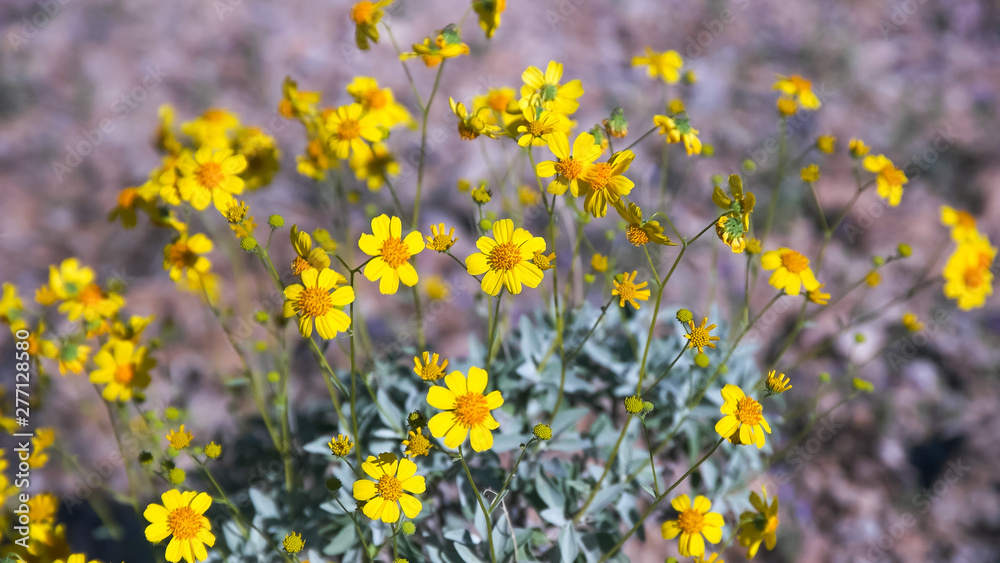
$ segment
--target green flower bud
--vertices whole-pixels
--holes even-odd
[[[280,228],[284,226],[284,219],[281,215],[275,214],[271,214],[268,219],[268,223],[272,228],[276,229]]]

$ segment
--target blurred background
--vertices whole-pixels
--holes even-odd
[[[1000,2],[964,0],[817,1],[511,0],[494,39],[488,43],[470,15],[462,31],[472,55],[448,61],[429,123],[446,140],[429,151],[423,222],[459,225],[458,256],[467,254],[475,239],[471,202],[454,190],[458,178],[490,178],[478,144],[458,142],[446,97],[469,102],[492,87],[519,87],[523,68],[562,61],[566,80],[580,78],[586,91],[575,119],[587,129],[622,105],[635,140],[669,98],[682,97],[703,141],[715,147],[713,158],[688,159],[676,151],[669,179],[684,192],[672,194],[671,214],[682,233],[697,232],[712,215],[710,176],[740,171],[744,159],[757,161],[757,173],[744,169],[747,187],[766,203],[778,126],[771,86],[777,73],[809,77],[824,107],[792,125],[790,153],[796,154],[823,133],[837,136],[837,155],[819,160],[824,177],[816,186],[829,216],[840,211],[855,191],[845,144],[856,136],[893,160],[911,178],[899,208],[889,209],[870,191],[861,198],[827,255],[826,289],[843,287],[865,275],[873,255],[889,255],[901,241],[914,247],[914,258],[883,269],[881,285],[856,294],[804,331],[802,342],[816,343],[853,309],[875,308],[889,302],[928,266],[938,273],[944,261],[934,252],[948,236],[938,217],[941,203],[971,211],[994,242],[1000,237]],[[302,90],[322,91],[324,106],[348,102],[344,87],[357,75],[374,76],[416,114],[415,100],[387,37],[367,53],[356,50],[349,1],[180,0],[165,2],[102,0],[3,0],[0,13],[0,277],[29,291],[47,281],[47,267],[73,255],[125,286],[130,313],[155,315],[164,340],[153,389],[189,410],[195,433],[225,437],[236,432],[229,412],[217,407],[224,390],[215,374],[238,365],[217,324],[192,295],[179,293],[162,268],[161,249],[170,236],[143,221],[131,232],[106,221],[120,189],[141,184],[160,160],[151,143],[160,104],[174,104],[179,122],[192,119],[210,107],[226,107],[275,136],[282,151],[282,169],[272,185],[246,198],[262,224],[269,212],[310,228],[327,224],[329,207],[311,180],[296,174],[294,157],[306,146],[301,126],[276,114],[283,78],[291,76]],[[867,341],[854,345],[853,331],[834,343],[830,357],[789,371],[798,400],[807,400],[820,371],[839,372],[852,359],[876,390],[833,411],[827,433],[818,428],[772,467],[784,473],[778,548],[758,555],[760,561],[1000,561],[1000,388],[1000,306],[993,298],[984,309],[964,313],[942,298],[939,283],[904,304],[891,305],[884,320],[857,327]],[[38,424],[51,425],[84,468],[95,467],[117,450],[103,408],[85,378],[70,378],[59,385]],[[457,0],[400,0],[385,16],[402,48],[461,18],[468,4]],[[798,212],[805,190],[791,171],[771,240],[813,254],[823,238],[814,214]],[[646,47],[677,50],[698,77],[693,86],[665,86],[629,64]],[[702,280],[711,275],[713,254],[703,249],[697,260],[685,260],[669,303],[708,306]],[[480,328],[477,317],[436,317],[432,337],[447,354],[463,354],[468,330]],[[373,284],[361,292],[373,334],[390,334],[398,305],[380,300]],[[65,512],[75,546],[98,558],[124,557],[119,548],[88,538],[86,516]],[[639,144],[631,173],[639,189],[658,183],[659,140]],[[726,302],[742,296],[742,261],[718,256],[718,298]],[[224,278],[249,274],[234,244],[218,245],[215,261]],[[761,331],[761,359],[775,352],[765,343],[788,329],[797,306],[786,309]],[[633,561],[663,561],[666,545],[650,526],[649,544],[630,546]],[[70,495],[81,490],[80,477],[52,466],[43,485]],[[448,259],[423,255],[420,267],[459,285],[462,272]],[[913,311],[927,324],[917,336],[899,331],[899,318]],[[416,62],[410,65],[422,94],[429,91],[435,73]],[[393,142],[402,155],[419,147],[419,134],[404,132]],[[761,282],[753,303],[765,303],[772,291]],[[110,468],[112,485],[124,487],[125,472]],[[413,194],[413,176],[398,183],[401,194]],[[390,210],[386,193],[364,198]],[[498,163],[514,154],[489,144]],[[83,140],[93,148],[79,158],[72,155]],[[11,339],[3,333],[0,345],[6,358]],[[259,297],[268,284],[257,270]],[[743,559],[734,548],[725,560]]]

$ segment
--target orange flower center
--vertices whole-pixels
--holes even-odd
[[[735,415],[741,424],[753,426],[758,424],[763,420],[762,411],[762,406],[755,400],[749,397],[743,397],[738,403]]]
[[[286,119],[291,119],[294,115],[293,106],[291,102],[286,99],[282,99],[279,103],[277,108],[280,115]]]
[[[548,128],[543,125],[540,120],[536,120],[528,123],[527,130],[528,134],[534,137],[539,137],[548,132]]]
[[[779,520],[778,516],[773,516],[768,518],[766,526],[763,533],[766,534],[774,533],[779,525]]]
[[[380,89],[376,89],[371,91],[368,97],[368,104],[370,109],[380,109],[386,107],[390,101],[387,93]]]
[[[134,369],[132,364],[124,364],[117,367],[114,373],[114,380],[121,385],[129,385],[134,377]]]
[[[486,419],[489,413],[486,399],[484,395],[477,393],[468,393],[457,397],[454,414],[459,423],[466,427],[470,427],[482,424]]]
[[[91,306],[95,305],[101,301],[103,297],[103,292],[97,284],[91,283],[84,287],[81,291],[78,298],[80,302],[86,306]]]
[[[703,527],[704,516],[705,515],[692,508],[681,512],[678,519],[678,526],[685,534],[695,534],[700,533]]]
[[[808,258],[793,250],[788,250],[781,254],[781,263],[787,270],[794,274],[799,274],[807,269],[809,264]]]
[[[976,228],[976,223],[975,218],[969,213],[965,211],[958,211],[956,219],[956,225],[967,228]]]
[[[461,119],[458,123],[458,131],[461,139],[466,140],[473,140],[479,136],[479,132],[465,119]]]
[[[390,237],[384,241],[380,250],[382,258],[391,268],[397,268],[406,263],[411,256],[407,247],[399,237]]]
[[[594,190],[600,190],[605,188],[613,175],[613,167],[608,163],[598,163],[593,166],[589,180]]]
[[[512,96],[503,92],[493,92],[489,94],[487,104],[491,109],[501,113],[505,111],[508,104],[511,100]]]
[[[176,267],[184,268],[193,266],[197,260],[197,254],[184,242],[176,242],[169,247],[167,258],[170,264]]]
[[[124,208],[130,208],[134,205],[139,193],[137,188],[131,187],[122,190],[118,196],[118,205]]]
[[[307,287],[300,295],[297,305],[298,310],[306,316],[313,317],[321,317],[327,313],[333,306],[330,296],[327,291],[318,287]]]
[[[631,224],[626,227],[626,237],[629,242],[636,246],[642,246],[649,242],[649,237],[647,233],[641,229],[638,225]]]
[[[430,443],[426,437],[421,434],[417,434],[411,433],[410,439],[408,440],[407,451],[411,456],[417,456],[426,455],[429,453]]]
[[[505,272],[510,270],[517,266],[521,261],[522,257],[519,247],[512,242],[507,242],[498,245],[489,253],[488,260],[491,269]]]
[[[711,344],[711,339],[709,330],[703,327],[696,327],[692,329],[690,336],[690,343],[692,348],[702,348]]]
[[[183,541],[194,539],[202,528],[202,519],[204,518],[188,506],[184,506],[175,509],[170,512],[167,519],[167,525],[175,539]]]
[[[627,301],[632,302],[634,301],[637,295],[637,290],[635,285],[630,280],[625,280],[620,284],[616,288],[620,297]]]
[[[401,483],[399,479],[392,475],[383,475],[379,480],[377,484],[377,490],[378,496],[389,502],[396,502],[403,494]]]
[[[360,137],[361,128],[358,120],[350,118],[345,118],[339,123],[337,134],[340,140],[352,140]]]
[[[578,179],[582,171],[582,162],[574,159],[570,157],[571,158],[560,159],[555,166],[556,171],[562,176],[570,180]]]
[[[300,275],[302,272],[312,268],[311,264],[306,260],[299,256],[298,256],[291,262],[291,269],[294,275]]]
[[[351,9],[350,14],[351,19],[357,26],[368,22],[375,11],[375,8],[372,2],[367,0],[364,0],[354,5]]]
[[[224,181],[226,176],[220,164],[216,162],[209,162],[199,165],[194,175],[199,185],[205,189],[213,190],[221,186]]]
[[[966,270],[963,277],[966,286],[971,289],[976,289],[985,282],[985,277],[983,268],[977,267],[971,267]]]

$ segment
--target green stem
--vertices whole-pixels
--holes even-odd
[[[486,505],[475,483],[468,465],[462,450],[462,446],[458,445],[459,457],[467,477],[481,509],[483,511],[486,522],[486,531],[491,559],[492,563],[496,563],[497,561],[492,535],[492,522],[491,513],[487,511]]]
[[[493,502],[490,503],[489,509],[491,514],[501,501],[503,494],[513,478],[527,450],[536,439],[537,438],[532,437],[527,444],[525,444],[509,475],[507,477]]]
[[[419,222],[419,214],[426,156],[427,125],[430,109],[433,103],[439,84],[446,61],[442,61],[439,66],[431,93],[426,104],[423,108],[422,117],[420,154],[418,166],[418,172],[416,192],[414,203],[413,217],[410,225],[415,229]]]
[[[488,334],[488,347],[486,353],[486,365],[485,369],[488,374],[492,364],[494,344],[497,330],[497,326],[499,323],[499,317],[500,303],[504,290],[502,287],[500,291],[497,295],[493,312],[490,323]]]
[[[659,496],[658,478],[656,472],[652,444],[650,439],[648,430],[643,419],[641,423],[647,445],[647,449],[649,454],[650,466],[652,480],[655,496]]]

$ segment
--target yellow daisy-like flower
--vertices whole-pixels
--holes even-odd
[[[542,197],[541,192],[530,186],[524,185],[518,186],[518,200],[522,207],[527,208],[540,204]]]
[[[354,78],[346,88],[347,93],[352,96],[357,103],[361,104],[366,114],[372,117],[378,124],[388,128],[401,124],[408,124],[413,123],[412,117],[407,109],[401,104],[396,102],[391,88],[380,88],[375,78],[363,76],[359,76]]]
[[[447,299],[451,294],[450,286],[440,275],[432,275],[426,278],[425,289],[428,296],[432,301],[441,301]]]
[[[544,272],[555,267],[556,252],[553,252],[547,255],[540,251],[536,251],[533,256],[532,263]]]
[[[347,159],[352,152],[364,151],[367,147],[365,141],[374,142],[382,140],[382,133],[379,129],[377,121],[371,114],[366,114],[361,104],[353,103],[341,106],[327,115],[325,125],[330,134],[327,144],[339,159]]]
[[[811,81],[805,79],[799,75],[794,75],[787,77],[779,74],[777,76],[778,80],[773,84],[773,90],[779,90],[782,94],[782,98],[778,100],[778,107],[785,115],[794,114],[798,105],[807,110],[816,110],[822,105],[819,99],[812,91]],[[782,100],[785,100],[786,104],[781,104]],[[788,102],[792,102],[789,106]]]
[[[421,57],[425,65],[430,68],[435,67],[440,64],[443,60],[469,54],[469,46],[462,42],[459,30],[454,24],[450,24],[438,32],[434,38],[425,38],[421,44],[412,44],[413,52],[401,53],[399,59],[404,60],[416,57]]]
[[[688,155],[697,154],[701,154],[703,146],[701,141],[698,137],[699,130],[695,129],[690,125],[690,121],[686,114],[671,117],[663,115],[655,115],[653,120],[654,126],[659,127],[659,134],[664,135],[668,143],[679,143],[683,142]]]
[[[680,70],[683,65],[683,59],[680,54],[673,50],[669,50],[661,53],[656,52],[650,47],[645,47],[646,56],[636,56],[632,58],[631,63],[632,67],[641,66],[647,66],[648,76],[661,78],[667,84],[676,83],[680,78]]]
[[[208,147],[214,149],[230,149],[230,133],[236,130],[241,125],[238,116],[230,111],[220,108],[209,108],[199,117],[182,125],[181,130],[195,141],[196,146]]]
[[[765,383],[766,388],[770,393],[775,395],[780,394],[792,388],[789,382],[789,378],[784,373],[780,373],[775,370],[770,370],[767,375]]]
[[[336,438],[332,438],[328,445],[332,455],[343,458],[349,455],[354,446],[354,445],[348,436],[339,433]]]
[[[86,560],[86,555],[81,553],[69,555],[68,559],[65,560],[61,559],[57,559],[54,563],[102,563],[98,560],[92,560],[88,562]]]
[[[831,154],[835,151],[836,137],[829,135],[825,135],[817,137],[816,145],[817,149],[826,154]]]
[[[590,264],[592,269],[596,272],[602,273],[607,271],[609,262],[608,257],[597,253],[592,256]]]
[[[510,133],[509,126],[521,118],[521,109],[514,98],[515,94],[514,89],[507,87],[489,88],[486,94],[474,97],[473,102],[474,112],[487,123],[493,125],[498,125]],[[486,108],[486,112],[479,113],[479,108]]]
[[[650,290],[644,288],[648,285],[645,281],[638,284],[633,283],[638,271],[634,271],[630,274],[624,272],[621,284],[617,280],[613,280],[614,288],[612,291],[612,295],[620,297],[620,307],[624,307],[626,302],[630,303],[637,311],[640,307],[636,300],[648,301],[650,294]]]
[[[810,290],[807,291],[807,299],[811,302],[821,305],[827,305],[831,296],[831,294],[822,291],[826,284],[819,284],[816,289]]]
[[[376,44],[379,39],[379,31],[377,25],[384,14],[383,8],[391,4],[392,0],[378,0],[376,3],[368,0],[363,0],[353,5],[350,11],[350,17],[356,27],[355,40],[359,49],[366,50],[370,48],[369,39]]]
[[[166,437],[171,447],[176,450],[182,450],[189,446],[193,438],[193,435],[185,430],[185,425],[182,424],[178,431],[171,430]]]
[[[738,535],[739,544],[747,549],[747,558],[751,559],[756,555],[761,543],[765,544],[768,550],[773,550],[776,544],[776,530],[779,524],[779,504],[777,496],[772,497],[772,503],[768,503],[766,487],[762,487],[763,495],[759,495],[756,491],[751,492],[750,501],[756,512],[747,511],[741,514]]]
[[[422,362],[420,357],[416,356],[413,358],[415,364],[414,371],[421,379],[432,382],[442,378],[444,375],[448,365],[448,359],[440,360],[440,355],[436,353],[432,354],[425,351],[422,355]]]
[[[415,463],[405,458],[397,460],[393,454],[382,454],[377,458],[370,455],[362,465],[362,470],[374,480],[357,480],[353,486],[353,495],[356,500],[365,501],[361,511],[372,520],[381,520],[386,523],[394,523],[399,520],[400,508],[407,518],[415,518],[423,508],[421,502],[409,493],[423,493],[425,489],[425,478],[416,474],[417,467]]]
[[[20,319],[23,312],[23,302],[18,293],[17,285],[5,281],[2,285],[2,294],[0,294],[0,320],[9,323]]]
[[[749,191],[744,192],[741,178],[735,174],[731,174],[728,181],[731,195],[727,195],[719,186],[715,186],[712,197],[713,202],[728,214],[720,217],[716,225],[716,232],[720,239],[731,248],[734,253],[742,253],[747,246],[747,237],[750,227],[750,217],[755,205],[755,195]]]
[[[400,174],[401,167],[396,158],[386,145],[381,143],[376,143],[370,147],[366,145],[364,149],[356,152],[350,157],[349,164],[358,180],[365,181],[369,191],[378,191],[386,182],[386,177],[391,177]]]
[[[544,146],[548,144],[554,134],[559,133],[567,133],[572,126],[572,122],[563,114],[551,111],[546,111],[540,108],[530,107],[524,109],[522,115],[523,121],[517,128],[517,132],[521,135],[518,139],[519,146],[526,147],[530,145],[539,146]]]
[[[692,320],[688,321],[689,328],[689,332],[683,336],[689,340],[688,348],[697,348],[698,353],[704,353],[704,347],[717,348],[713,342],[721,339],[717,336],[711,336],[710,331],[718,326],[714,324],[706,326],[709,318],[705,317],[700,326],[696,326]]]
[[[313,249],[313,241],[309,233],[298,230],[297,225],[293,225],[290,230],[290,240],[297,257],[291,262],[291,270],[294,275],[300,275],[307,270],[321,270],[329,268],[331,261],[325,249],[319,246]],[[342,283],[347,280],[338,274],[338,283]]]
[[[903,185],[908,183],[908,179],[902,170],[895,168],[894,164],[883,154],[865,157],[863,164],[865,169],[876,174],[877,192],[881,198],[887,200],[890,206],[894,207],[899,205],[903,191]]]
[[[372,234],[362,234],[359,240],[359,247],[365,254],[375,257],[366,264],[363,274],[370,281],[379,280],[379,289],[381,294],[395,294],[401,282],[410,288],[418,282],[418,275],[413,265],[409,263],[410,258],[423,250],[425,246],[420,233],[416,231],[411,232],[403,239],[401,221],[399,217],[390,217],[383,214],[371,220]]]
[[[635,157],[634,153],[628,149],[614,153],[607,162],[600,162],[587,165],[580,182],[580,188],[585,197],[584,209],[595,217],[605,217],[609,203],[613,205],[618,203],[622,196],[629,194],[634,186],[634,182],[622,175],[629,167]]]
[[[870,150],[870,147],[866,145],[864,141],[853,137],[849,142],[849,152],[853,158],[860,158],[868,154]]]
[[[940,209],[940,219],[942,224],[951,227],[951,238],[958,243],[973,241],[979,237],[979,233],[975,217],[967,211],[957,210],[944,204]]]
[[[434,386],[428,390],[427,401],[431,406],[446,411],[436,415],[429,420],[428,426],[434,438],[444,438],[445,445],[450,448],[455,448],[461,445],[469,434],[473,450],[480,452],[490,449],[493,444],[492,430],[499,428],[499,423],[495,420],[490,411],[499,408],[504,402],[499,389],[484,395],[488,382],[488,373],[482,369],[474,366],[469,368],[467,379],[460,371],[453,371],[444,378],[446,387]]]
[[[558,158],[554,161],[542,161],[537,164],[536,171],[539,177],[547,177],[556,176],[547,187],[548,194],[562,195],[568,188],[574,197],[580,196],[579,185],[586,167],[590,165],[601,155],[602,151],[592,135],[586,132],[580,133],[574,140],[571,151],[568,141],[568,135],[564,132],[558,131],[549,135],[548,146],[552,153]]]
[[[314,321],[318,334],[325,339],[333,339],[340,332],[344,332],[350,327],[351,321],[349,316],[338,308],[354,302],[355,296],[353,288],[349,286],[336,288],[338,279],[343,278],[331,269],[311,269],[301,272],[302,284],[294,284],[287,286],[284,290],[285,301],[283,307],[283,313],[286,318],[299,313],[299,332],[305,338],[311,337]]]
[[[155,366],[155,360],[147,357],[147,349],[143,347],[137,347],[130,341],[109,340],[94,357],[94,362],[98,368],[91,372],[89,378],[92,383],[101,384],[106,384],[102,392],[102,397],[108,401],[127,401],[131,399],[135,389],[143,389],[149,384],[150,380],[149,370]]]
[[[402,445],[405,446],[405,455],[410,458],[428,455],[429,451],[433,446],[427,437],[422,434],[422,428],[417,428],[415,432],[411,430],[408,433],[408,439],[402,441]]]
[[[800,170],[800,176],[802,180],[809,183],[813,183],[818,181],[820,177],[820,171],[818,165],[814,164],[810,164]]]
[[[762,406],[758,401],[746,396],[740,387],[730,384],[726,384],[721,391],[725,403],[719,408],[724,417],[718,421],[715,427],[716,432],[721,436],[727,438],[738,432],[741,443],[746,444],[755,444],[759,449],[763,447],[765,440],[764,432],[771,434],[771,429],[762,414]]]
[[[664,539],[670,540],[680,535],[678,548],[681,555],[687,557],[698,557],[704,554],[705,547],[704,539],[716,545],[721,541],[722,531],[724,520],[721,514],[710,511],[712,502],[707,498],[700,495],[696,497],[693,504],[687,495],[681,495],[671,500],[671,506],[679,512],[677,520],[670,520],[663,523],[661,527],[661,534]]]
[[[614,207],[623,220],[628,223],[625,230],[627,240],[635,246],[643,246],[650,242],[661,245],[676,246],[669,237],[664,234],[664,229],[656,220],[644,221],[642,209],[632,201],[626,208],[622,199],[614,203]]]
[[[286,77],[283,82],[282,87],[282,98],[277,108],[280,115],[287,119],[308,115],[316,114],[316,106],[320,103],[321,95],[319,92],[311,91],[298,91],[297,84],[291,77]]]
[[[532,262],[535,252],[543,252],[546,247],[545,240],[540,237],[534,237],[527,230],[520,228],[514,229],[512,219],[504,219],[494,222],[492,229],[492,238],[485,235],[479,238],[476,244],[480,252],[471,255],[464,260],[471,275],[485,274],[481,284],[483,291],[494,296],[498,294],[502,285],[510,294],[520,294],[523,285],[533,288],[537,287],[543,278],[543,272]]]
[[[214,149],[208,146],[203,146],[192,156],[187,150],[182,154],[177,166],[183,175],[177,182],[180,197],[191,204],[197,210],[204,210],[211,202],[218,210],[223,213],[236,194],[242,193],[245,181],[238,175],[247,168],[246,158],[241,154],[235,154],[229,149]]]
[[[506,0],[473,0],[472,5],[479,18],[479,24],[488,39],[492,38],[501,21],[501,16],[506,7]]]
[[[431,235],[426,237],[427,243],[427,247],[438,252],[444,252],[448,250],[457,242],[458,238],[454,237],[455,230],[454,226],[447,231],[444,223],[440,223],[436,225],[431,225]]]
[[[560,83],[563,76],[563,64],[550,60],[544,73],[538,68],[534,66],[528,67],[522,74],[523,85],[520,90],[521,97],[519,104],[523,110],[532,107],[540,106],[545,109],[566,115],[574,113],[579,106],[578,98],[583,95],[584,91],[580,80],[573,80],[565,84]]]
[[[762,266],[764,270],[775,270],[769,279],[769,284],[778,289],[783,290],[789,295],[799,295],[802,285],[808,291],[816,290],[821,287],[809,265],[809,259],[794,250],[782,247],[776,250],[765,252],[762,256]]]
[[[205,560],[208,556],[205,546],[212,547],[215,542],[215,537],[211,532],[211,523],[204,514],[212,504],[211,497],[206,493],[197,493],[193,491],[181,492],[175,488],[162,494],[161,499],[164,505],[150,503],[142,515],[151,523],[145,530],[145,537],[152,543],[158,543],[173,535],[166,549],[166,560],[172,563],[179,562],[182,558],[188,563]]]
[[[713,553],[707,557],[703,556],[700,556],[693,559],[692,563],[725,563],[723,559],[719,559],[720,555],[717,553]]]
[[[164,249],[163,269],[168,270],[171,279],[178,282],[184,274],[188,276],[205,274],[210,270],[211,264],[208,258],[202,255],[211,252],[213,248],[213,243],[206,235],[199,233],[189,237],[186,233],[181,233],[169,244]]]
[[[451,97],[449,97],[449,106],[457,118],[457,129],[461,139],[470,141],[475,139],[481,135],[485,135],[491,138],[496,138],[498,133],[501,129],[496,124],[482,118],[480,115],[488,113],[486,108],[477,108],[470,115],[463,102],[457,102]]]
[[[920,322],[916,314],[912,313],[907,313],[903,315],[901,322],[905,329],[910,332],[918,332],[924,329],[924,323]]]
[[[943,273],[945,279],[944,292],[946,297],[956,300],[959,308],[965,311],[982,307],[987,297],[992,295],[994,274],[992,268],[997,251],[984,235],[980,235],[977,239],[959,244],[946,263]]]

